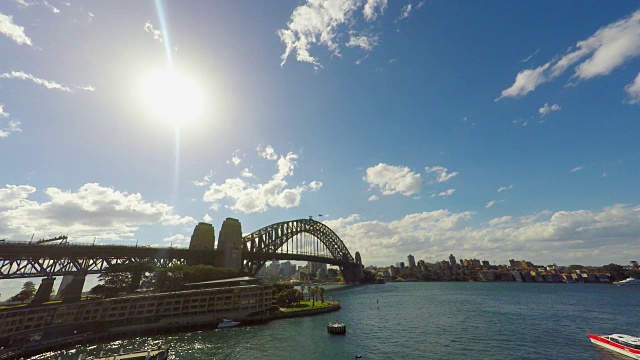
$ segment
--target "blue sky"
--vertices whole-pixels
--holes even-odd
[[[638,183],[640,163],[640,7],[637,2],[508,2],[329,0],[264,2],[250,1],[141,1],[121,3],[67,0],[9,0],[0,2],[0,239],[25,240],[68,234],[72,241],[173,246],[185,246],[197,221],[210,221],[218,230],[225,217],[239,218],[246,233],[275,222],[317,215],[338,233],[352,252],[360,250],[365,264],[386,265],[405,260],[408,253],[432,263],[453,253],[460,258],[476,258],[505,263],[512,258],[540,263],[625,264],[636,259],[640,249],[640,200]],[[150,79],[170,70],[186,82],[185,89],[161,101]]]

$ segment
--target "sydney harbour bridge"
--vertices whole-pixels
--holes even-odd
[[[34,277],[43,278],[33,302],[46,301],[53,288],[55,276],[63,276],[69,279],[63,301],[76,301],[80,298],[86,275],[103,273],[115,266],[145,263],[161,268],[179,264],[197,265],[201,264],[233,269],[247,276],[255,276],[268,260],[292,260],[331,264],[339,267],[345,282],[359,282],[364,274],[359,252],[353,256],[336,233],[323,223],[310,219],[300,219],[275,223],[248,234],[242,235],[240,220],[227,218],[221,227],[216,247],[214,227],[207,223],[199,223],[195,228],[188,248],[169,248],[137,246],[73,244],[66,242],[61,244],[22,242],[0,242],[0,279],[30,278]]]

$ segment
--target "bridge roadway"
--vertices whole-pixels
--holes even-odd
[[[41,245],[23,242],[0,243],[0,279],[60,276],[79,273],[90,274],[100,274],[113,265],[147,262],[159,267],[168,267],[174,265],[192,263],[213,265],[217,250],[191,250],[183,248],[165,248],[140,246],[67,244],[61,245],[53,244]],[[348,262],[332,258],[315,256],[308,254],[274,252],[270,253],[244,250],[242,254],[243,261],[252,261],[289,260],[319,262],[330,264],[342,267],[352,265]]]

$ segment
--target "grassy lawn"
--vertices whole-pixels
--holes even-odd
[[[302,300],[299,305],[293,305],[292,307],[286,308],[281,308],[282,311],[289,312],[305,310],[316,308],[326,307],[332,304],[326,301],[323,303],[319,302],[321,301],[316,301],[314,306],[312,306],[312,301]]]

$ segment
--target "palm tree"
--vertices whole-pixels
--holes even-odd
[[[305,285],[302,285],[300,286],[301,290],[303,296],[302,297],[304,301],[304,297]]]
[[[324,303],[324,299],[325,289],[322,287],[319,288],[319,292],[321,299],[321,303]]]
[[[316,290],[313,288],[309,287],[310,297],[310,300],[312,300],[312,307],[316,306],[315,305],[315,298]],[[312,296],[313,294],[313,297],[311,297]]]
[[[311,285],[310,285],[306,288],[308,288],[308,293],[309,295],[308,300],[310,301],[312,300],[311,295],[312,297],[312,291],[313,289]]]
[[[315,285],[314,290],[314,302],[316,299],[317,295],[319,295],[319,286],[317,285]]]

